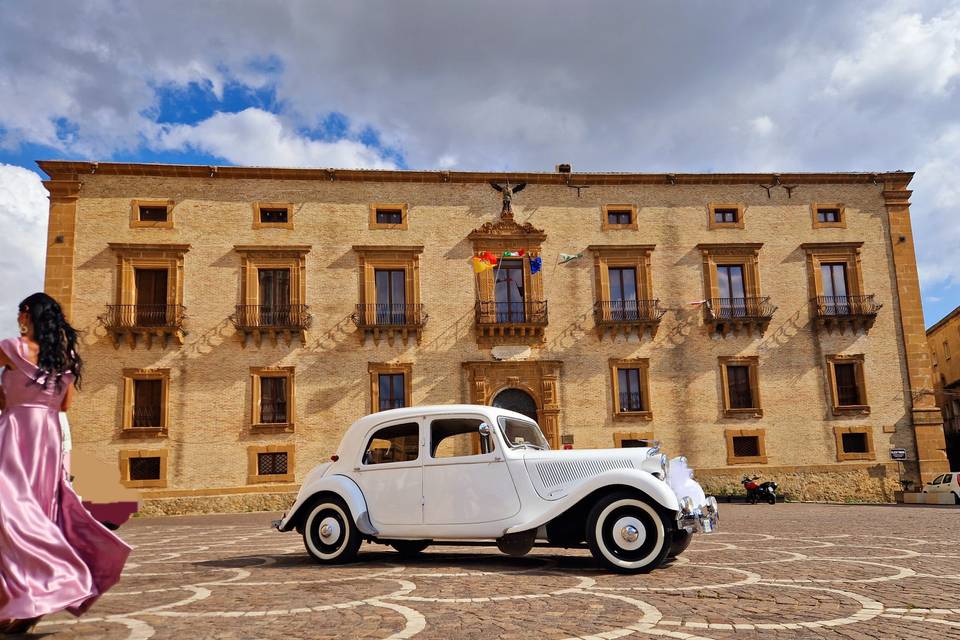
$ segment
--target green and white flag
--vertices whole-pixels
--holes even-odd
[[[559,263],[563,264],[567,262],[581,258],[583,254],[581,253],[573,254],[559,253]]]

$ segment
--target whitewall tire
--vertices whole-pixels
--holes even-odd
[[[303,534],[305,548],[315,561],[325,564],[338,564],[352,561],[356,556],[362,540],[348,508],[341,500],[335,497],[325,497],[320,499],[311,506],[304,521]]]
[[[661,565],[670,551],[674,535],[674,526],[652,503],[637,494],[625,493],[616,493],[601,498],[593,508],[587,520],[587,538],[591,552],[598,562],[611,570],[622,573],[645,573]]]

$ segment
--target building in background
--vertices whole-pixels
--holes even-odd
[[[148,512],[285,507],[307,471],[333,454],[346,426],[368,412],[409,405],[462,402],[502,405],[536,417],[553,445],[581,448],[641,445],[655,439],[671,454],[685,454],[712,492],[738,492],[741,474],[762,473],[799,498],[891,500],[900,478],[888,450],[907,448],[909,477],[929,479],[947,469],[941,415],[929,393],[932,383],[909,216],[910,173],[738,174],[573,174],[566,164],[551,173],[491,173],[254,168],[44,161],[51,196],[46,290],[61,302],[82,334],[87,373],[73,410],[75,452],[119,465],[125,484],[142,490]]]
[[[933,379],[937,405],[942,409],[947,451],[952,470],[960,469],[960,306],[950,313],[926,331],[933,368]]]

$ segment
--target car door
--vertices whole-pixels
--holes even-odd
[[[368,433],[360,459],[356,463],[354,476],[364,495],[373,525],[408,525],[421,523],[423,514],[422,497],[421,421],[409,418],[379,425]]]
[[[933,493],[938,491],[938,487],[941,480],[943,476],[941,475],[935,478],[923,487],[923,492],[928,493]]]
[[[486,421],[481,416],[466,415],[448,415],[432,417],[424,426],[424,436],[429,444],[426,448],[423,468],[424,524],[472,524],[507,519],[520,511],[520,500],[502,453],[494,436],[488,439],[489,451],[480,451],[479,426]]]
[[[953,474],[945,474],[942,478],[940,484],[938,485],[937,490],[940,493],[948,493],[952,491],[952,486]]]

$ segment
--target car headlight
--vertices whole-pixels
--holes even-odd
[[[691,514],[694,512],[695,506],[694,502],[692,498],[688,496],[682,498],[679,502],[681,510],[685,514]]]

